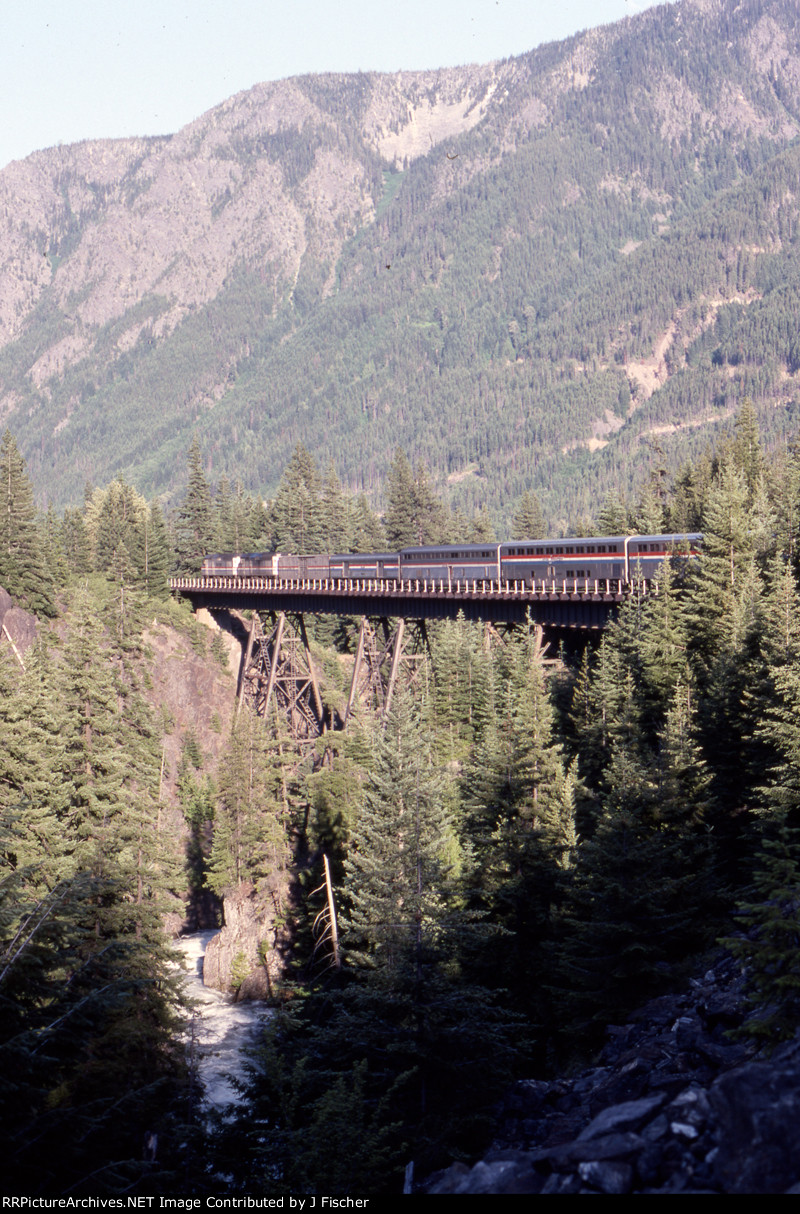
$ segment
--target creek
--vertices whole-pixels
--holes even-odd
[[[203,1108],[207,1112],[224,1112],[226,1105],[241,1103],[242,1097],[230,1080],[244,1078],[247,1048],[256,1044],[262,1026],[268,1014],[263,1005],[251,1002],[235,1003],[231,996],[203,985],[203,960],[208,943],[218,932],[211,930],[180,937],[174,942],[184,961],[186,990],[196,1010],[187,1037],[187,1048],[197,1066],[197,1072],[204,1088]]]

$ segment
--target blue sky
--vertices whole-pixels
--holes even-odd
[[[582,29],[615,21],[651,6],[649,0],[399,0],[180,0],[4,0],[0,20],[0,167],[39,148],[91,138],[170,133],[229,96],[256,83],[306,72],[417,69],[480,62],[517,54]]]

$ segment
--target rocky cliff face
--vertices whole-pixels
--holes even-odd
[[[192,738],[202,757],[202,766],[196,774],[199,778],[215,774],[230,732],[235,706],[240,645],[230,636],[217,657],[211,648],[211,641],[218,629],[205,612],[205,629],[197,623],[193,642],[181,631],[155,619],[143,634],[146,693],[156,715],[164,722],[161,799],[162,809],[161,827],[173,843],[176,878],[172,906],[165,923],[166,929],[176,935],[181,932],[215,927],[219,921],[221,907],[210,891],[189,887],[189,855],[190,831],[180,801],[178,783],[184,744],[188,736]]]
[[[239,264],[259,264],[277,299],[296,282],[305,258],[334,263],[345,241],[373,219],[381,188],[379,164],[412,160],[479,123],[509,69],[488,66],[446,71],[362,77],[356,101],[361,111],[353,128],[350,113],[332,113],[327,92],[341,93],[348,108],[348,78],[306,78],[259,85],[226,101],[169,138],[94,141],[38,152],[0,172],[0,347],[26,331],[38,306],[58,318],[55,328],[28,356],[27,377],[39,391],[87,356],[110,324],[115,326],[104,356],[112,363],[138,343],[164,340],[187,314],[214,299]],[[0,416],[14,406],[12,398],[0,396]]]
[[[0,586],[0,651],[4,648],[11,650],[17,663],[24,669],[24,655],[34,643],[38,634],[38,624],[35,616],[16,605],[10,595]]]
[[[274,985],[283,975],[283,951],[289,943],[276,891],[258,891],[250,885],[242,885],[223,898],[224,925],[220,933],[209,942],[204,958],[203,979],[205,985],[221,991],[235,993],[237,1000],[260,1000],[272,996]]]

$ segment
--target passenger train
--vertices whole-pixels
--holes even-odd
[[[510,541],[502,543],[411,546],[394,553],[293,555],[278,553],[214,554],[204,557],[202,577],[261,578],[272,581],[343,578],[367,580],[447,582],[448,586],[478,581],[519,583],[531,587],[536,583],[549,582],[575,587],[590,581],[605,589],[614,589],[637,580],[651,580],[667,558],[684,562],[697,558],[702,546],[702,534],[693,533]]]

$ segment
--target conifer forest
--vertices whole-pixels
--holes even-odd
[[[488,514],[467,519],[438,496],[427,468],[397,449],[389,467],[382,518],[298,445],[270,499],[223,479],[210,484],[198,440],[184,453],[186,491],[168,511],[121,479],[86,489],[82,505],[37,512],[32,481],[10,429],[0,446],[0,608],[28,622],[27,643],[5,622],[0,643],[0,1103],[6,1188],[38,1196],[401,1193],[409,1164],[420,1179],[455,1160],[474,1161],[491,1140],[495,1105],[514,1080],[558,1075],[593,1058],[608,1024],[618,1024],[645,999],[684,982],[723,939],[746,969],[749,1012],[738,1033],[770,1049],[800,1028],[800,834],[800,445],[763,442],[753,404],[744,398],[727,429],[676,472],[652,468],[633,494],[609,491],[584,535],[702,531],[703,557],[684,571],[663,565],[657,594],[630,598],[604,633],[557,648],[523,625],[502,638],[465,619],[429,624],[429,648],[383,718],[366,706],[310,747],[295,746],[278,714],[234,713],[235,679],[226,673],[226,633],[205,626],[168,592],[171,573],[195,571],[208,551],[389,551],[402,544],[494,535]],[[193,1012],[178,978],[174,944],[181,931],[221,926],[226,909],[246,901],[266,923],[256,959],[238,953],[225,976],[231,995],[263,973],[265,1017],[228,1116],[208,1114],[191,1045]],[[307,618],[324,701],[341,706],[353,660],[357,620]],[[166,678],[191,662],[209,727],[191,696],[179,711],[160,694]],[[519,498],[514,536],[554,534],[535,493]],[[335,901],[339,949],[318,926],[326,917],[325,863]],[[228,680],[219,694],[200,690],[201,673]],[[155,1133],[159,1154],[143,1157],[142,1140]]]

